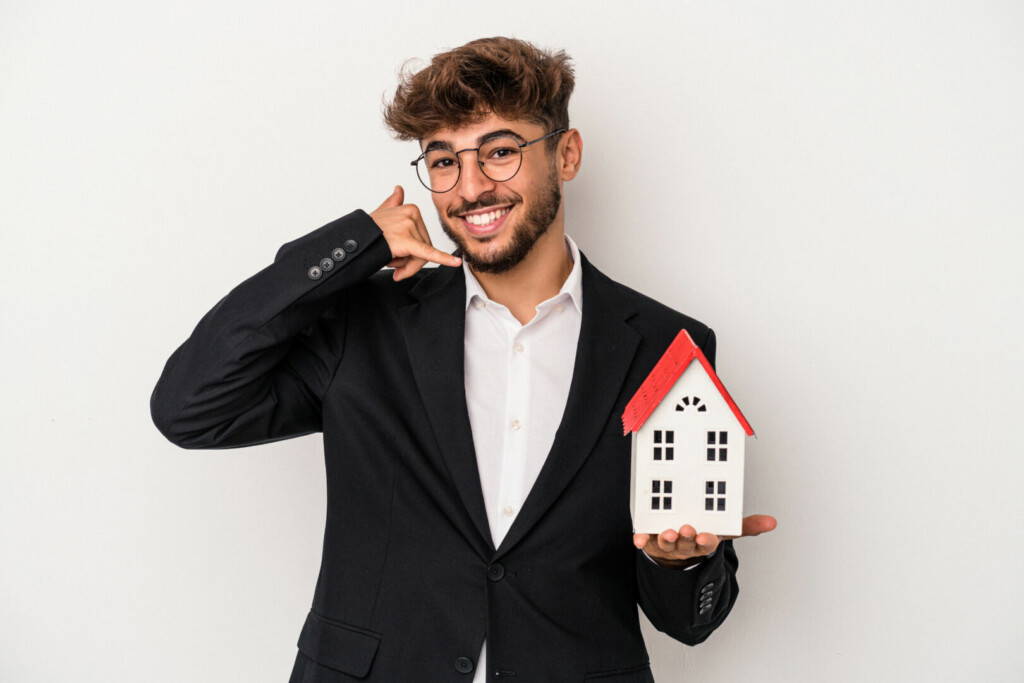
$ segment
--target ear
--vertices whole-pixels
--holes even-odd
[[[564,181],[572,180],[578,173],[582,163],[582,154],[583,144],[578,129],[572,128],[563,134],[556,151],[556,162],[559,166],[558,170],[560,178]]]

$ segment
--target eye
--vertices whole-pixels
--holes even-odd
[[[431,168],[448,168],[448,165],[441,165],[444,164],[451,164],[452,160],[449,158],[443,158],[435,161],[431,166]]]
[[[495,150],[491,153],[491,157],[499,159],[503,159],[516,154],[519,150],[516,148],[506,147],[502,147]],[[503,152],[506,154],[501,154]]]

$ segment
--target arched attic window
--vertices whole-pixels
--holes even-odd
[[[707,407],[698,396],[684,396],[677,404],[675,408],[678,411],[687,411],[706,412]]]

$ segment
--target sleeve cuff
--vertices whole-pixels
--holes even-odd
[[[702,560],[684,568],[678,569],[678,571],[689,571],[703,565],[703,560]],[[663,567],[655,560],[645,551],[641,549],[641,551],[648,560],[658,566]],[[709,558],[713,557],[717,552],[717,547],[716,549],[704,557]],[[669,568],[668,566],[663,568]]]

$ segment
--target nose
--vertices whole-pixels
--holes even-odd
[[[493,191],[496,187],[496,182],[485,175],[477,162],[476,153],[472,152],[463,156],[461,160],[461,175],[456,190],[461,198],[467,203],[476,202],[478,197],[483,193]]]

